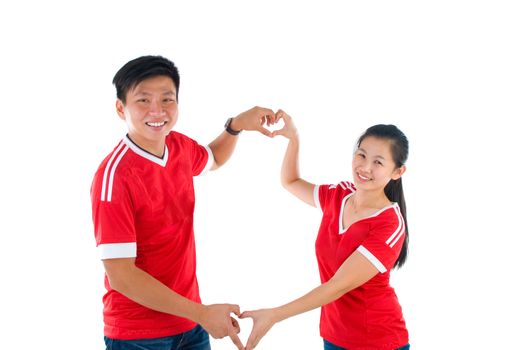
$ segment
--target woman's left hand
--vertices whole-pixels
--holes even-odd
[[[259,309],[261,310],[249,311],[245,311],[239,316],[241,319],[246,318],[252,318],[253,322],[252,330],[246,345],[245,350],[250,350],[254,349],[262,338],[271,328],[276,322],[275,317],[275,313],[273,309]]]

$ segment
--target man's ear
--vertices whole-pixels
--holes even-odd
[[[393,173],[391,178],[394,180],[396,180],[400,178],[404,174],[406,170],[406,166],[404,165],[403,165],[399,168],[395,169]]]
[[[117,99],[116,102],[116,111],[120,118],[124,120],[125,120],[125,107],[120,99]]]

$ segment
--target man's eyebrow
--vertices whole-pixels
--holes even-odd
[[[152,94],[148,92],[143,91],[139,91],[135,93],[134,92],[134,96],[151,96]],[[162,93],[162,95],[164,95],[175,96],[176,94],[175,92],[171,91],[167,91]]]
[[[139,92],[134,93],[134,96],[149,96],[150,94],[146,92],[142,91],[137,91]]]

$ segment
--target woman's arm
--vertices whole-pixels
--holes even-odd
[[[289,141],[282,165],[281,174],[281,182],[284,188],[301,200],[310,205],[315,206],[313,195],[315,185],[306,181],[300,177],[299,164],[299,147],[300,145],[298,132],[291,117],[281,110],[279,110],[276,114],[275,124],[279,119],[283,119],[285,126],[281,129],[273,132],[273,136],[280,135],[284,136],[289,139]]]
[[[250,317],[254,320],[254,325],[246,346],[246,350],[253,349],[274,324],[291,317],[314,309],[327,304],[339,298],[348,292],[367,282],[379,272],[372,263],[356,250],[341,266],[332,278],[327,282],[314,289],[305,295],[293,301],[281,306],[274,308],[243,312],[240,318]]]

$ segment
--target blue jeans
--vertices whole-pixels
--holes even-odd
[[[346,350],[346,349],[335,345],[328,341],[324,339],[324,350]],[[394,350],[409,350],[411,345],[407,344],[406,345],[400,348]]]
[[[106,350],[211,350],[208,333],[199,325],[198,325],[190,331],[172,336],[159,338],[128,340],[118,340],[105,337]]]

